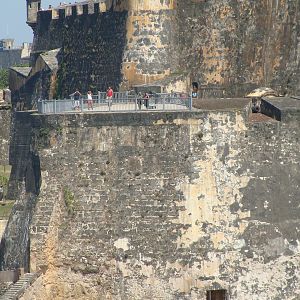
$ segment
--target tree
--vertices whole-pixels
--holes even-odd
[[[4,89],[8,87],[9,83],[8,78],[8,70],[6,69],[0,69],[0,89]]]

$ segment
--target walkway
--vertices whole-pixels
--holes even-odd
[[[105,97],[102,93],[93,96],[93,109],[88,109],[87,101],[85,98],[75,101],[74,99],[52,100],[38,100],[38,112],[42,114],[64,113],[85,112],[91,111],[98,112],[126,112],[155,111],[184,111],[192,109],[192,98],[186,95],[184,96],[180,96],[168,94],[156,94],[147,100],[134,96],[129,96],[122,93],[122,97],[120,97],[120,93],[115,93],[113,101],[111,106]]]

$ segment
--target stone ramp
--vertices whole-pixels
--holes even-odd
[[[17,300],[32,283],[37,279],[38,275],[38,273],[26,273],[14,284],[10,286],[10,287],[0,298],[0,300]]]

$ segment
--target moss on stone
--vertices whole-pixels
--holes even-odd
[[[74,215],[75,203],[75,198],[73,192],[71,192],[69,188],[65,187],[63,190],[64,201],[67,208],[68,214],[70,215]]]

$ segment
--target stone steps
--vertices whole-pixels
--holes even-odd
[[[36,273],[26,273],[14,284],[0,297],[0,300],[17,300],[23,293],[26,289],[28,287],[35,281],[38,276],[38,274]]]

